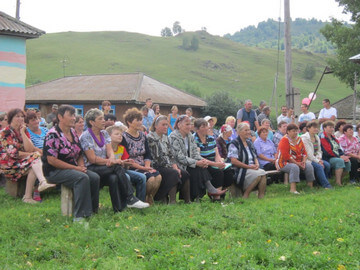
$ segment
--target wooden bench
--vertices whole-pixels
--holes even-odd
[[[73,214],[74,205],[73,190],[72,188],[69,188],[64,185],[61,185],[61,207],[62,215],[65,216],[72,216]]]
[[[26,187],[26,180],[27,176],[23,176],[17,181],[12,181],[5,178],[6,179],[5,188],[6,193],[15,198],[21,198],[24,196]]]
[[[268,176],[268,175],[270,176],[271,175],[283,173],[283,172],[276,170],[272,170],[270,171],[266,171],[266,175]],[[284,184],[288,184],[289,182],[289,175],[288,173],[284,173]]]

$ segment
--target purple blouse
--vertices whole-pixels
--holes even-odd
[[[271,140],[268,139],[265,141],[259,137],[254,141],[254,146],[257,152],[258,159],[260,167],[262,168],[267,164],[271,162],[259,158],[260,153],[261,154],[268,158],[274,159],[275,157],[276,152],[276,148],[274,144]]]

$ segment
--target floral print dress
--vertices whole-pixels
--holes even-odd
[[[23,141],[20,134],[17,134],[11,126],[8,126],[0,132],[0,173],[3,173],[8,180],[17,181],[23,176],[28,174],[33,162],[40,159],[40,153],[36,152],[24,158],[19,158],[19,151],[25,152]],[[27,136],[30,137],[27,131],[26,132]]]

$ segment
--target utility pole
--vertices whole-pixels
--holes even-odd
[[[284,19],[285,31],[284,35],[285,39],[285,76],[286,98],[286,103],[289,108],[294,108],[294,92],[292,84],[292,65],[291,44],[291,39],[290,26],[291,22],[290,13],[290,0],[284,0]]]
[[[18,20],[20,20],[20,3],[21,5],[20,0],[17,0],[16,3],[16,17],[14,17]]]
[[[357,74],[355,71],[354,76],[354,88],[353,105],[353,119],[352,124],[355,125],[356,123],[356,112],[357,96]]]

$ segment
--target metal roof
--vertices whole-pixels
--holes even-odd
[[[360,54],[353,56],[349,58],[349,60],[356,63],[360,63]]]
[[[43,83],[27,87],[26,90],[26,102],[33,103],[49,103],[53,102],[64,103],[71,103],[75,102],[84,103],[90,103],[108,100],[114,103],[145,103],[147,97],[151,97],[153,102],[162,105],[178,105],[198,107],[202,107],[206,106],[206,102],[202,99],[171,86],[158,81],[142,73],[129,73],[127,74],[88,75],[66,77]]]
[[[22,37],[29,38],[36,38],[43,34],[45,34],[45,31],[36,28],[25,23],[10,16],[5,13],[0,11],[0,35],[9,35]]]

